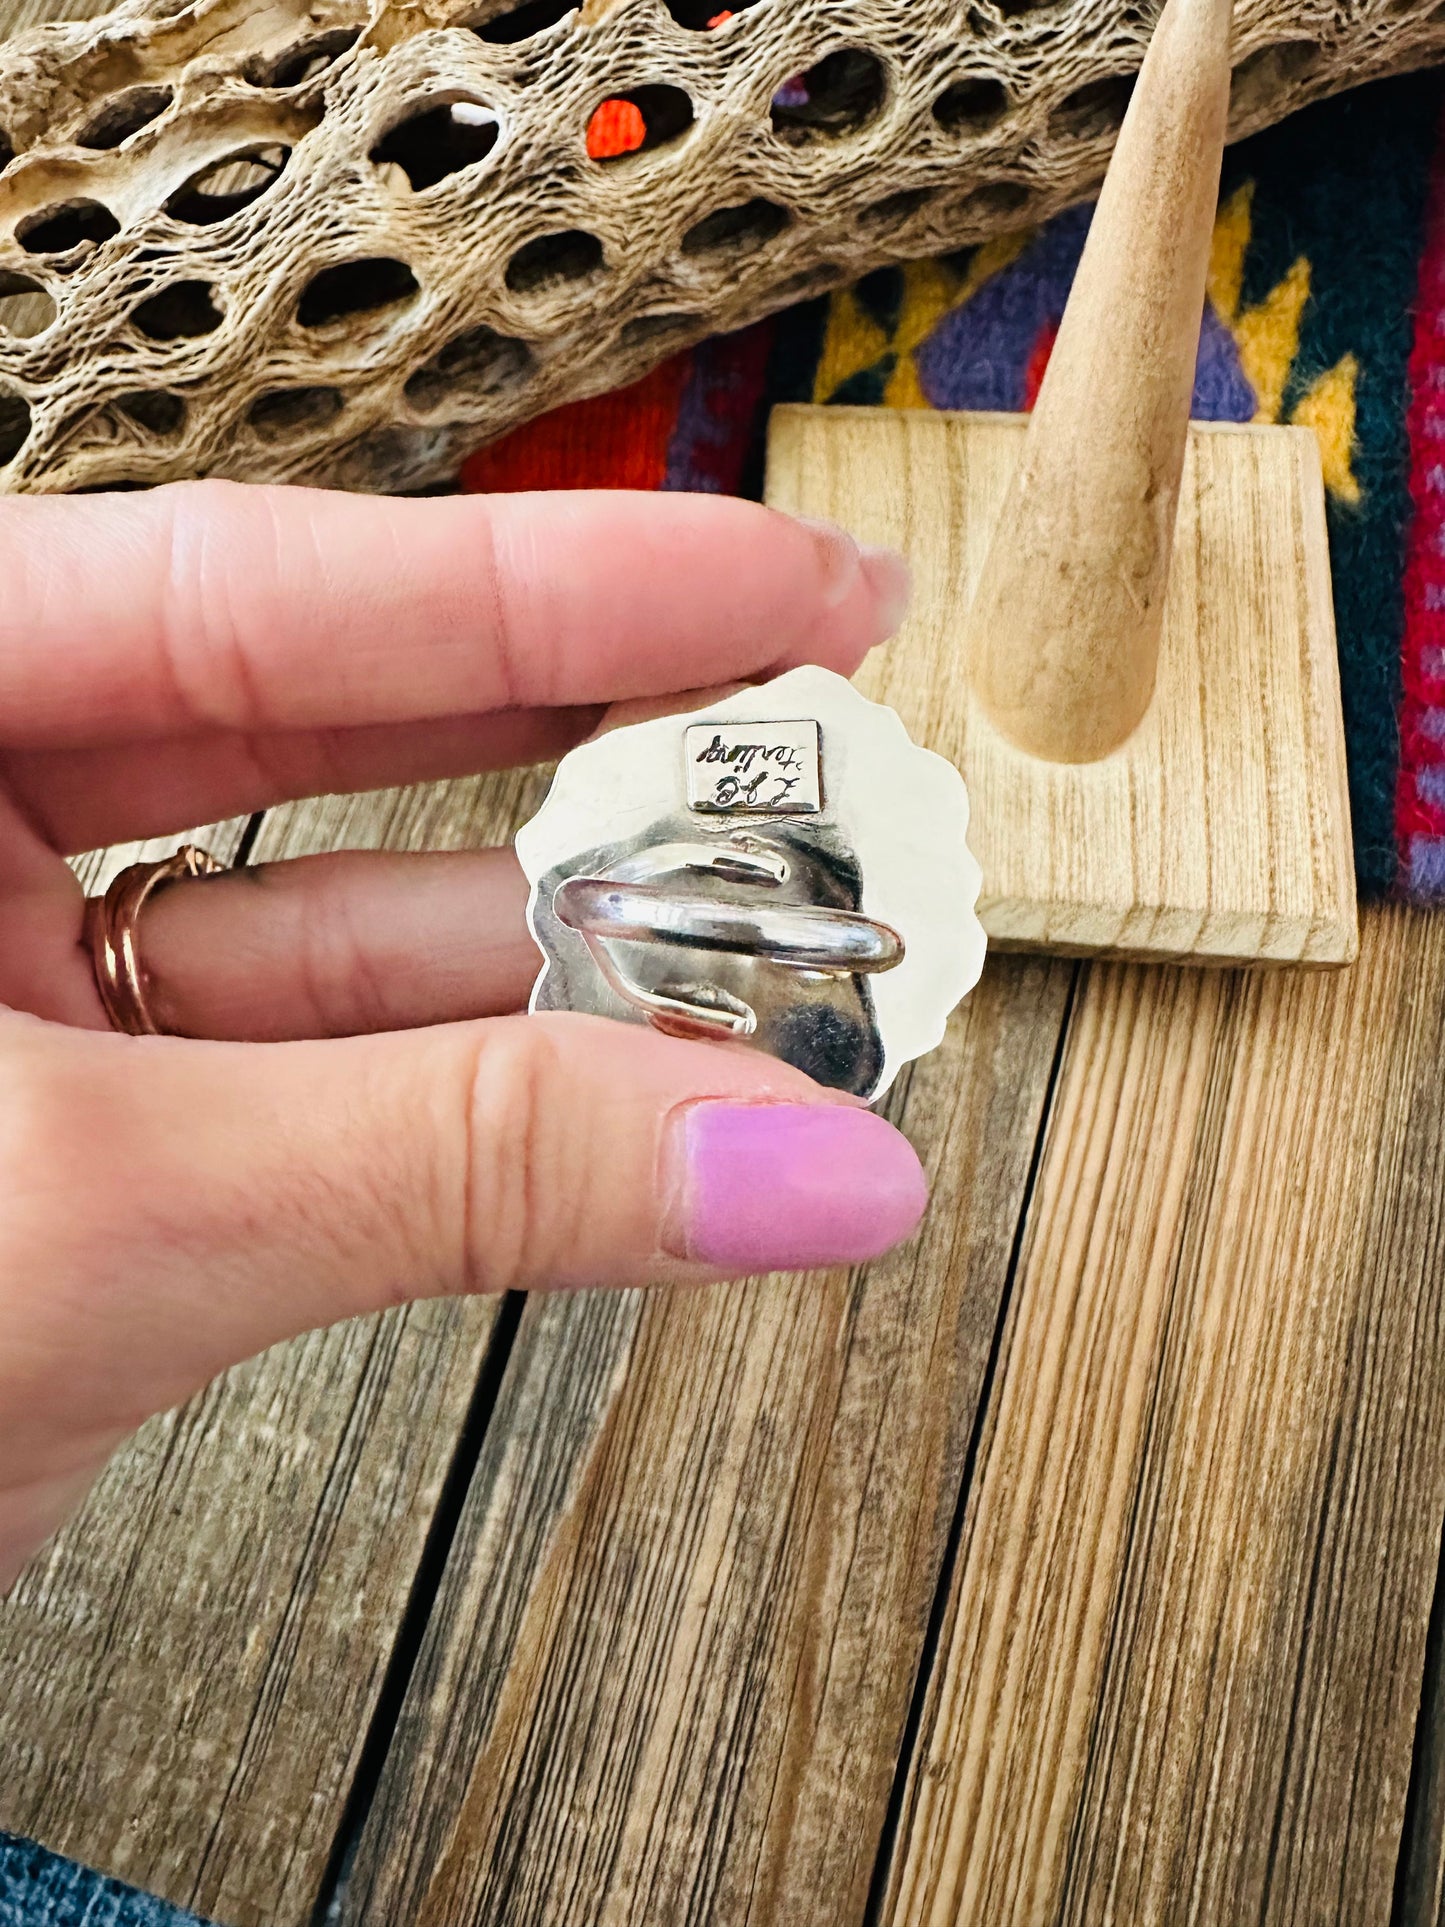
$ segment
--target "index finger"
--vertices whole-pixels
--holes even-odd
[[[389,724],[511,707],[593,704],[750,677],[807,661],[849,672],[902,618],[908,576],[898,557],[860,549],[844,534],[727,497],[589,492],[397,500],[208,481],[107,498],[11,498],[0,505],[0,740],[14,747],[123,741],[217,729],[255,731]]]

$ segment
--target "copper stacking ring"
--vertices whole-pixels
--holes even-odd
[[[165,860],[136,863],[119,872],[103,896],[91,898],[86,905],[86,935],[90,946],[97,991],[113,1029],[134,1036],[162,1034],[149,1008],[150,978],[141,961],[138,946],[138,926],[141,911],[154,893],[175,881],[215,874],[228,867],[200,846],[186,844]]]

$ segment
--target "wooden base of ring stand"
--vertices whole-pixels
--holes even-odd
[[[1046,761],[1015,748],[984,718],[964,676],[963,624],[1024,439],[1025,417],[783,406],[771,421],[767,498],[777,508],[839,522],[861,540],[900,547],[916,569],[915,605],[900,638],[871,657],[858,678],[868,695],[895,707],[914,736],[957,762],[968,783],[972,809],[970,841],[985,873],[979,914],[996,947],[1207,962],[1340,965],[1355,959],[1358,932],[1344,744],[1320,462],[1312,433],[1296,428],[1200,426],[1190,428],[1153,702],[1141,724],[1111,756],[1082,765]]]

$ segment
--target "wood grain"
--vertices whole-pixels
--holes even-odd
[[[321,1887],[380,1683],[488,1346],[496,1307],[476,1301],[422,1305],[282,1346],[226,1377],[183,1411],[156,1420],[116,1459],[78,1518],[27,1572],[0,1611],[0,1824],[238,1927],[302,1927]],[[535,807],[542,777],[518,775],[356,798],[332,798],[271,813],[257,838],[253,861],[339,845],[438,848],[495,841]]]
[[[1343,976],[1185,974],[1096,967],[1078,1004],[1063,1068],[907,1800],[884,1919],[896,1927],[954,1923],[1388,1919],[1445,1499],[1445,1186],[1437,1151],[1445,1109],[1445,925],[1393,910],[1370,914],[1359,966]]]
[[[966,615],[965,640],[970,684],[983,712],[1010,743],[1030,755],[1064,763],[1091,762],[1114,752],[1144,719],[1154,693],[1230,98],[1231,0],[1167,0],[1133,90],[991,546]]]
[[[541,1300],[530,1304],[344,1906],[345,1920],[433,1927],[454,1923],[857,1920],[866,1896],[929,1607],[984,1373],[1067,993],[1068,968],[1036,961],[994,965],[955,1019],[944,1049],[910,1070],[895,1109],[932,1168],[938,1200],[918,1243],[859,1274],[782,1280],[704,1293]]]
[[[161,860],[187,842],[197,843],[227,864],[234,862],[249,821],[244,816],[179,834],[111,846],[107,849],[89,852],[71,859],[71,867],[88,895],[104,892],[119,872],[134,863]]]
[[[1024,418],[832,407],[776,409],[769,444],[768,499],[778,507],[836,519],[864,539],[903,547],[918,578],[913,610],[898,640],[865,665],[860,681],[869,695],[896,705],[915,734],[954,759],[968,779],[972,809],[970,842],[985,871],[979,914],[995,945],[1229,961],[1341,963],[1357,944],[1354,876],[1327,546],[1317,444],[1306,430],[1195,426],[1189,434],[1155,702],[1144,722],[1119,752],[1099,763],[1070,767],[1018,752],[982,717],[964,682],[964,616],[1024,439]]]

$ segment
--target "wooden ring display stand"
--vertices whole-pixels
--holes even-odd
[[[863,539],[902,546],[918,576],[914,611],[899,641],[864,666],[867,693],[896,707],[915,736],[958,761],[969,784],[985,929],[998,946],[1209,961],[1339,964],[1355,958],[1358,936],[1346,769],[1320,460],[1309,430],[1278,427],[1189,427],[1188,421],[1228,105],[1230,0],[1168,0],[1141,72],[1032,418],[832,408],[781,408],[770,430],[768,500],[783,509],[836,519]]]

